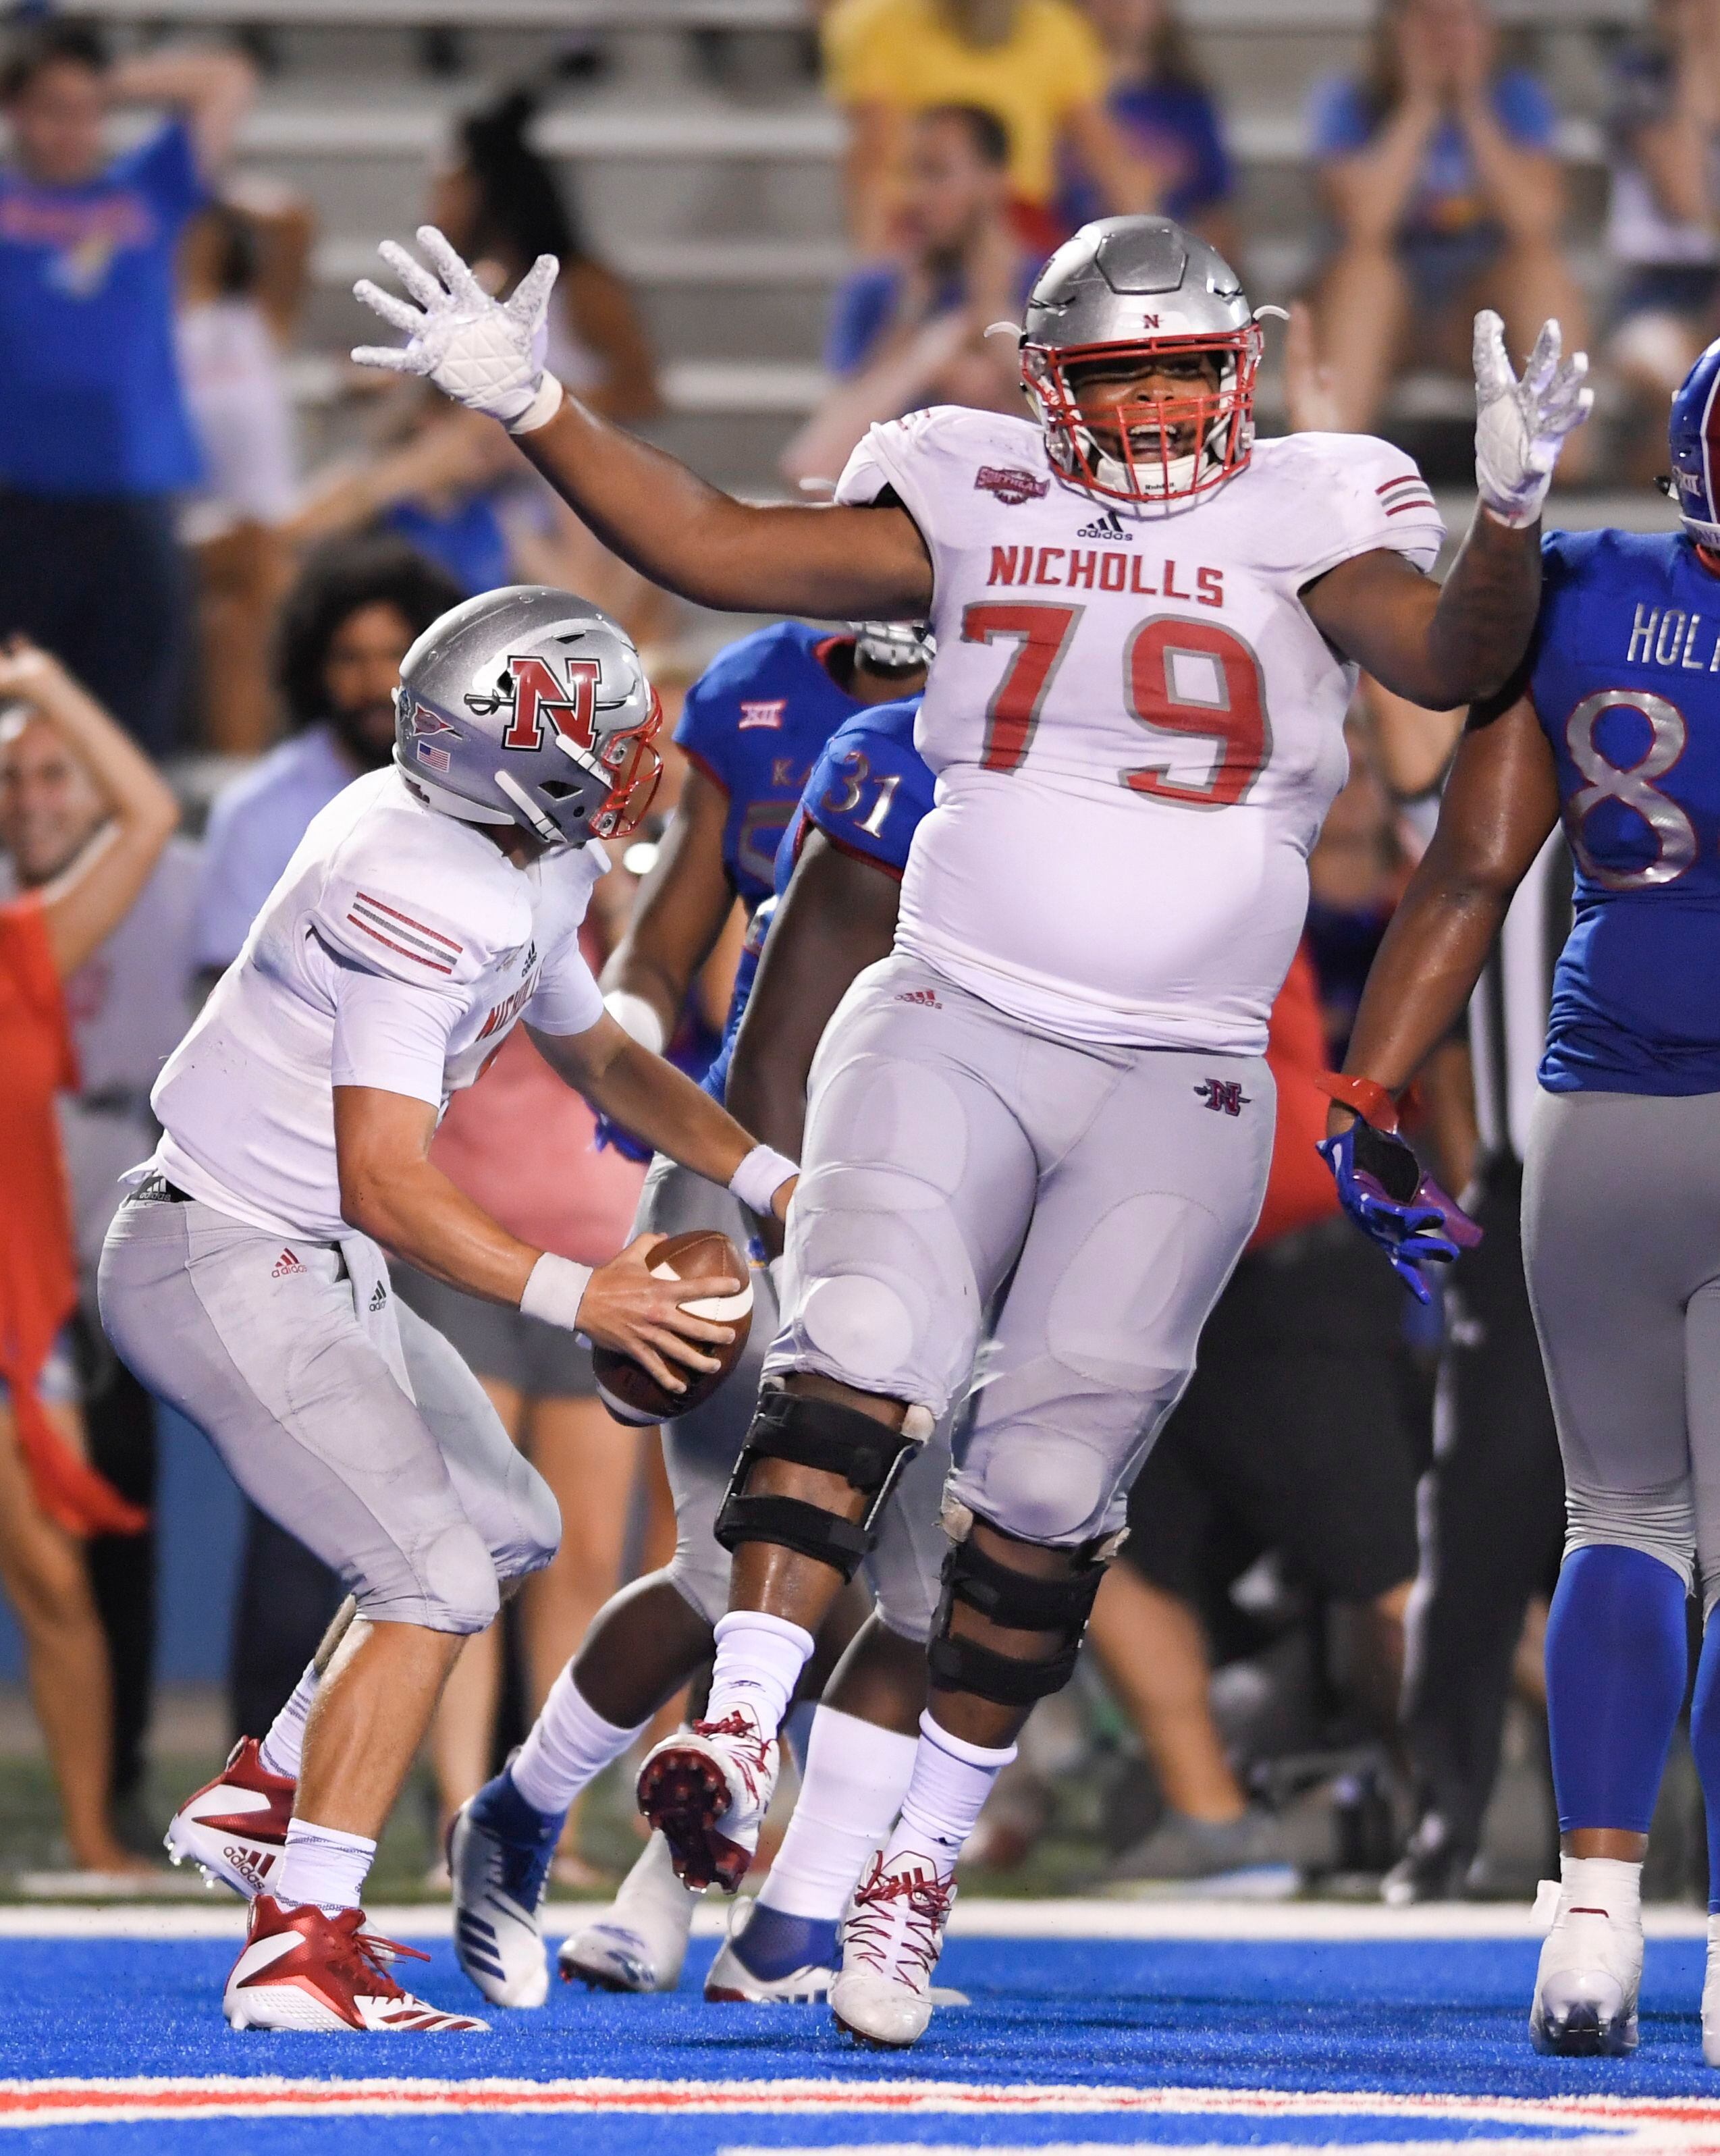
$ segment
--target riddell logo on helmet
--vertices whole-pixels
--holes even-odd
[[[1049,493],[1049,482],[1020,468],[987,466],[979,467],[974,482],[976,490],[988,490],[1007,506],[1020,506],[1029,501],[1044,497]]]

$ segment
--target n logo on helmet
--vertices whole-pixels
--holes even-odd
[[[567,681],[563,686],[552,662],[538,655],[510,656],[506,667],[512,683],[512,715],[501,740],[503,748],[531,752],[547,747],[552,730],[588,753],[593,743],[596,690],[602,679],[601,663],[594,657],[570,656],[565,662]]]

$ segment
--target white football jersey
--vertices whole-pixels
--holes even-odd
[[[445,1106],[450,1095],[475,1081],[522,1014],[547,1033],[581,1033],[602,1017],[602,998],[577,943],[593,885],[608,865],[600,845],[549,852],[524,868],[514,866],[480,829],[425,808],[391,768],[357,779],[316,816],[230,966],[157,1082],[151,1102],[165,1132],[151,1165],[193,1196],[254,1225],[330,1243],[352,1232],[341,1216],[333,1122],[333,1085],[366,1084]]]
[[[1353,555],[1386,547],[1430,568],[1445,535],[1430,492],[1411,459],[1372,437],[1307,434],[1257,444],[1249,466],[1210,495],[1173,509],[1107,501],[1060,479],[1030,421],[942,406],[873,427],[848,462],[837,499],[870,503],[888,487],[916,522],[932,557],[937,652],[916,726],[916,743],[937,777],[936,808],[916,832],[903,887],[896,944],[1019,1019],[1077,1040],[1257,1054],[1305,920],[1307,855],[1348,767],[1342,726],[1356,671],[1328,646],[1297,596],[1312,578]]]

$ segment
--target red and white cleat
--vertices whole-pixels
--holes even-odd
[[[297,1788],[295,1780],[272,1774],[262,1763],[258,1741],[243,1737],[235,1745],[222,1773],[186,1800],[172,1819],[163,1840],[174,1865],[191,1861],[200,1866],[208,1884],[223,1883],[247,1899],[266,1889],[278,1875]]]
[[[362,1911],[350,1909],[331,1917],[311,1903],[285,1910],[271,1896],[261,1892],[254,1898],[245,1944],[228,1979],[223,2003],[226,2018],[234,2029],[438,2034],[487,2030],[487,2022],[437,2010],[404,1989],[388,1972],[387,1964],[403,1956],[427,1960],[429,1957],[367,1932]]]
[[[639,1811],[666,1838],[676,1875],[689,1888],[703,1889],[715,1883],[728,1894],[737,1892],[750,1866],[778,1774],[778,1746],[747,1717],[736,1712],[717,1723],[699,1722],[660,1743],[646,1758],[636,1787]]]
[[[900,2048],[916,2042],[928,2025],[935,2000],[930,1980],[941,1954],[944,1933],[956,1892],[953,1883],[940,1883],[930,1859],[904,1852],[886,1870],[881,1855],[855,1893],[843,1922],[841,1967],[829,1986],[829,2000],[838,2025],[865,2044]]]

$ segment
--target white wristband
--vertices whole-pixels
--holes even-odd
[[[521,1297],[519,1306],[522,1313],[563,1329],[577,1332],[579,1307],[594,1269],[547,1251],[538,1258]]]
[[[743,1158],[727,1186],[738,1200],[757,1214],[768,1215],[772,1210],[772,1199],[783,1183],[799,1173],[798,1164],[766,1145],[758,1144]]]
[[[655,1054],[661,1054],[665,1040],[664,1026],[657,1011],[647,999],[632,992],[619,989],[609,993],[603,999],[605,1009],[630,1039]]]
[[[531,403],[517,418],[506,423],[507,432],[515,436],[520,436],[538,429],[549,422],[561,408],[566,393],[557,377],[546,370],[542,377],[539,387]]]

